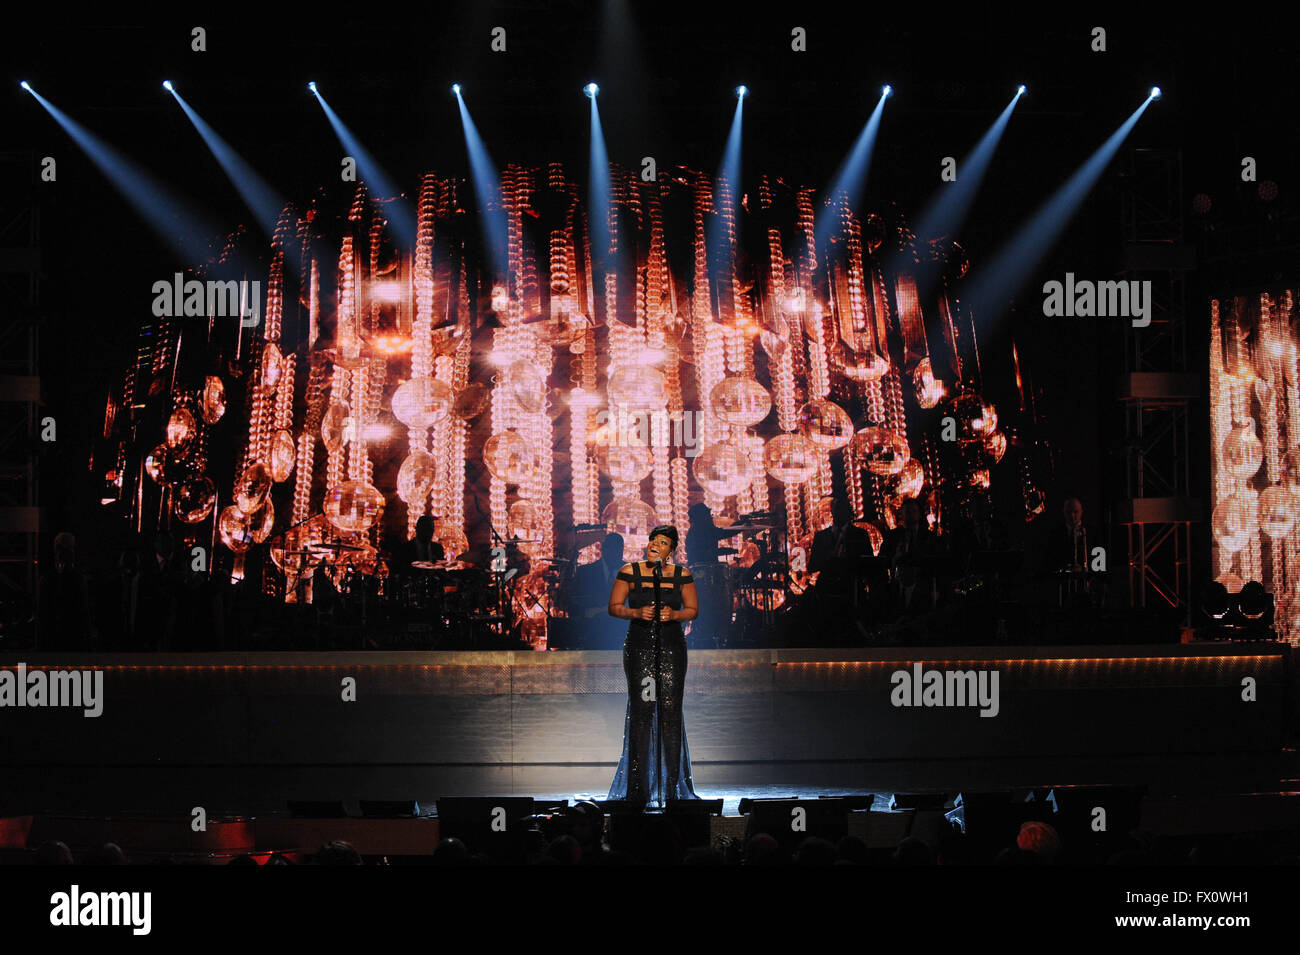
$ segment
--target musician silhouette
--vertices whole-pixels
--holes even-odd
[[[881,550],[881,557],[889,568],[893,577],[900,606],[905,612],[930,608],[933,604],[933,578],[932,559],[939,554],[940,548],[936,537],[926,524],[920,503],[914,498],[903,499],[900,513],[901,523],[885,535]]]
[[[411,563],[415,561],[430,562],[445,560],[445,551],[442,545],[434,539],[435,524],[433,516],[424,515],[417,520],[414,538],[407,543],[402,551],[403,570],[409,570]]]

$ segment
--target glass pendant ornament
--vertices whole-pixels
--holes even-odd
[[[200,400],[201,416],[204,422],[210,425],[215,424],[222,418],[226,409],[226,395],[224,385],[221,379],[216,376],[207,376]]]
[[[800,433],[807,438],[823,452],[835,450],[845,447],[854,437],[854,429],[852,420],[846,411],[838,405],[828,400],[822,399],[809,402],[800,409],[797,416],[797,425]]]
[[[809,480],[818,470],[819,454],[812,442],[801,434],[781,434],[769,439],[764,448],[764,468],[771,477],[784,484],[801,484]]]
[[[489,438],[483,449],[483,460],[490,473],[506,483],[518,485],[527,482],[541,469],[540,451],[530,445],[518,432],[506,431]]]
[[[271,471],[262,462],[255,462],[244,469],[234,489],[235,506],[246,516],[251,516],[257,512],[266,500],[272,485]]]
[[[749,428],[759,423],[769,414],[772,404],[771,398],[766,388],[752,378],[742,376],[724,379],[714,386],[710,395],[710,408],[719,418],[727,423]]]
[[[288,479],[292,472],[296,462],[296,449],[292,435],[289,431],[284,429],[276,431],[272,438],[270,456],[270,471],[272,479],[275,483],[280,483]]]
[[[758,477],[758,470],[747,454],[739,447],[728,441],[714,443],[695,458],[693,470],[696,481],[703,488],[713,494],[722,497],[735,495],[752,483]]]
[[[184,523],[195,524],[204,521],[211,515],[217,499],[216,489],[211,479],[203,475],[198,475],[181,480],[175,487],[173,511],[177,519]]]
[[[399,498],[408,504],[413,504],[423,500],[428,496],[434,482],[436,473],[436,463],[432,455],[424,451],[414,451],[409,454],[400,467],[396,483],[396,490]]]
[[[218,520],[218,535],[223,544],[234,553],[239,554],[246,553],[253,543],[252,527],[249,517],[233,505],[228,505],[220,514]]]
[[[450,413],[455,399],[453,389],[443,381],[433,378],[415,378],[402,383],[392,397],[392,408],[394,416],[409,428],[415,430],[427,429],[443,419]]]
[[[385,503],[384,495],[372,485],[362,481],[346,481],[327,491],[322,511],[333,526],[346,533],[365,531],[375,524],[382,514]]]
[[[901,472],[910,456],[910,452],[906,441],[894,431],[879,427],[870,426],[859,431],[852,441],[855,455],[872,473],[882,476],[893,476]]]

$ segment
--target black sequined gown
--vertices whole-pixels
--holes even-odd
[[[687,648],[681,622],[660,623],[661,639],[657,670],[653,622],[633,619],[630,623],[622,654],[628,689],[623,752],[608,797],[664,806],[665,798],[695,799],[682,711],[683,689],[687,666]],[[618,577],[629,585],[628,605],[635,610],[654,603],[653,576],[634,563],[631,572],[621,571]],[[661,605],[680,611],[683,605],[682,588],[693,580],[688,570],[677,564],[660,582]],[[662,721],[662,760],[660,764],[660,725]]]

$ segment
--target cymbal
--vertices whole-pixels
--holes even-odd
[[[445,561],[429,562],[432,569],[447,571],[459,571],[472,570],[476,568],[476,564],[455,560],[443,560]]]
[[[775,525],[763,524],[754,524],[737,522],[726,529],[729,531],[740,533],[751,531],[759,531],[775,529]]]
[[[340,542],[321,542],[309,545],[311,549],[316,550],[345,551],[362,551],[364,548],[360,546],[347,544]]]
[[[418,560],[410,562],[410,566],[415,569],[424,570],[437,570],[442,569],[437,562]]]

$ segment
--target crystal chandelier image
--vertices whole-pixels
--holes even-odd
[[[205,547],[217,576],[255,580],[262,591],[290,602],[310,599],[309,575],[344,564],[378,574],[393,543],[411,538],[421,517],[429,516],[448,558],[486,565],[508,550],[524,581],[558,561],[590,562],[600,555],[594,528],[622,533],[631,556],[654,524],[674,523],[685,541],[691,505],[704,502],[722,528],[746,515],[766,515],[791,555],[831,522],[837,498],[878,543],[906,498],[917,498],[940,534],[953,514],[968,511],[1006,470],[1030,520],[1043,510],[1028,425],[984,399],[974,321],[959,301],[968,258],[952,237],[921,240],[900,220],[852,213],[843,195],[818,201],[815,190],[768,176],[734,201],[725,183],[682,166],[651,181],[612,163],[608,222],[592,223],[579,186],[558,162],[539,167],[507,166],[500,177],[500,204],[481,211],[505,221],[505,273],[493,269],[462,179],[425,174],[415,194],[415,248],[402,250],[389,226],[390,202],[358,184],[343,210],[320,197],[303,211],[285,208],[268,255],[242,232],[196,274],[208,280],[259,279],[267,297],[257,324],[214,316],[157,318],[142,326],[134,359],[109,399],[99,460],[126,516],[140,533],[166,528],[188,547]]]
[[[1213,506],[1211,521],[1215,578],[1231,594],[1239,593],[1248,581],[1260,581],[1276,602],[1275,627],[1280,637],[1294,644],[1300,639],[1300,558],[1297,541],[1300,536],[1300,360],[1292,316],[1295,291],[1287,290],[1211,301],[1210,394]]]

